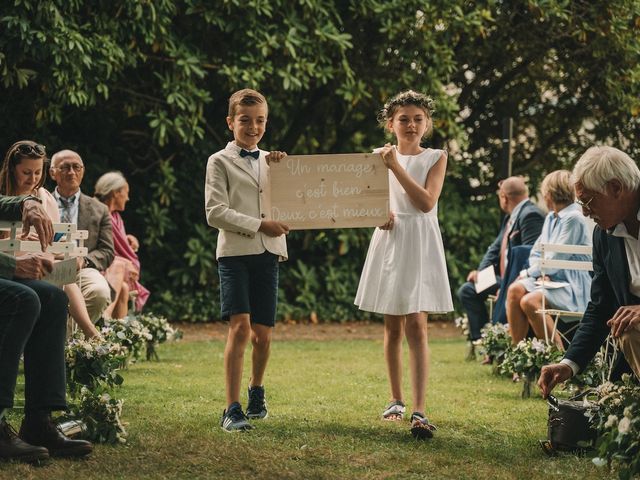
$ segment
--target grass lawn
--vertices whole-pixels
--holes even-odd
[[[547,405],[539,396],[526,400],[519,399],[521,385],[491,375],[490,368],[464,361],[464,341],[460,338],[431,340],[431,370],[427,415],[439,428],[434,439],[420,442],[410,438],[408,421],[397,424],[378,420],[388,394],[381,340],[277,340],[277,329],[265,386],[271,414],[250,433],[227,434],[220,429],[218,421],[225,403],[222,364],[224,343],[220,340],[184,341],[159,347],[160,362],[139,362],[124,372],[125,382],[118,395],[125,400],[124,416],[129,434],[128,444],[117,446],[98,445],[90,459],[79,461],[57,460],[39,468],[18,464],[0,464],[0,479],[110,479],[137,478],[160,479],[178,478],[263,479],[419,479],[590,479],[611,477],[605,470],[596,468],[589,459],[567,455],[548,459],[537,444],[546,434]],[[407,378],[405,394],[410,398]]]

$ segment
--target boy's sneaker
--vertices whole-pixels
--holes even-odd
[[[265,396],[265,390],[263,386],[256,386],[248,388],[248,404],[246,412],[249,419],[265,419],[268,415],[267,406]]]
[[[253,428],[249,423],[247,417],[242,410],[240,403],[234,401],[223,413],[220,424],[223,430],[226,432],[245,431]]]

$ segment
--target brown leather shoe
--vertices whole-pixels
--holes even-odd
[[[21,439],[31,444],[43,446],[49,451],[49,455],[53,457],[82,457],[91,453],[93,449],[93,445],[88,441],[71,439],[60,432],[51,418],[45,419],[23,420],[20,430],[19,435]]]
[[[0,422],[0,460],[15,460],[30,463],[36,463],[43,462],[49,459],[49,453],[47,449],[41,446],[35,446],[25,442],[19,438],[15,430],[3,418]]]

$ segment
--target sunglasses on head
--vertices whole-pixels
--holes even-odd
[[[20,144],[15,147],[15,151],[14,156],[15,154],[26,155],[31,155],[42,156],[46,155],[46,151],[45,146],[38,144],[31,145],[29,144]]]

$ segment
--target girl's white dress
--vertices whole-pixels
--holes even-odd
[[[393,230],[375,229],[369,247],[354,303],[362,310],[384,314],[399,315],[420,312],[447,312],[453,310],[444,250],[437,215],[437,205],[428,213],[422,212],[412,204],[407,194],[394,175],[389,174],[390,209],[395,215]],[[429,171],[442,155],[443,150],[427,149],[420,154],[411,156],[396,153],[399,163],[419,185],[424,185]]]

